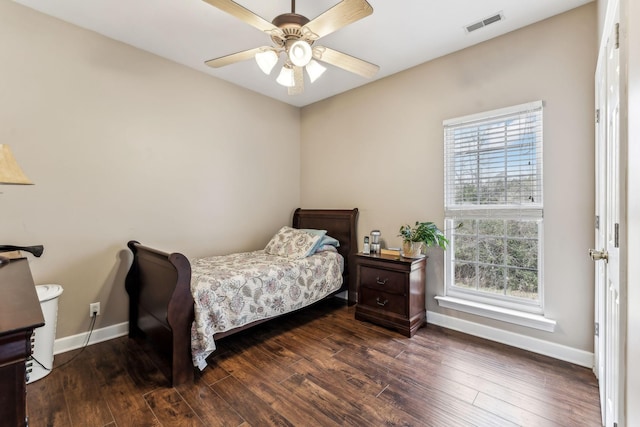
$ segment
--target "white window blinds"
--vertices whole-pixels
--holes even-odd
[[[530,103],[484,113],[444,121],[445,143],[445,207],[447,211],[466,210],[477,210],[486,214],[490,211],[518,209],[533,210],[541,214],[542,204],[542,101]]]

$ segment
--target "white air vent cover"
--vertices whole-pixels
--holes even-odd
[[[479,21],[465,26],[466,33],[470,33],[486,26],[505,19],[503,14],[504,13],[500,12],[485,18]]]

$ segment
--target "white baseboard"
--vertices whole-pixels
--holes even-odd
[[[594,354],[589,352],[573,348],[559,344],[507,331],[430,311],[427,311],[427,322],[436,325],[493,341],[572,363],[589,368],[593,368],[594,362]]]
[[[61,338],[55,340],[53,355],[66,352],[83,347],[85,344],[90,345],[120,337],[128,334],[128,322],[124,322],[122,323],[95,330],[91,334],[90,339],[89,336],[89,332],[79,334]],[[87,343],[88,337],[90,341]]]

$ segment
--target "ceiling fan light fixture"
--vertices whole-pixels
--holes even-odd
[[[264,50],[266,51],[259,52],[255,54],[255,59],[257,63],[260,68],[265,74],[269,75],[278,61],[278,56],[275,51],[271,50]]]
[[[295,0],[291,0],[291,12],[278,15],[270,22],[237,3],[237,0],[203,0],[221,11],[229,14],[268,35],[273,42],[273,46],[256,47],[205,61],[206,66],[217,68],[254,58],[264,73],[270,75],[279,62],[280,53],[285,52],[284,63],[276,79],[277,83],[287,88],[290,95],[302,93],[304,89],[304,68],[312,84],[327,70],[321,64],[329,64],[367,78],[372,78],[378,70],[379,66],[329,48],[317,45],[316,41],[372,14],[373,9],[367,0],[339,0],[337,4],[321,13],[311,20],[295,12]]]
[[[295,66],[304,67],[311,61],[312,57],[312,51],[311,47],[308,42],[302,40],[298,40],[291,44],[288,51],[288,55],[290,60]]]
[[[294,73],[292,68],[285,65],[281,70],[279,75],[276,80],[276,82],[283,86],[288,87],[293,87],[295,84],[294,77]]]
[[[311,59],[305,68],[308,75],[311,83],[315,82],[326,70],[326,67],[325,67],[316,61]]]

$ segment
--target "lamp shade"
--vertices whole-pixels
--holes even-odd
[[[266,50],[262,52],[256,53],[255,59],[260,68],[265,74],[269,75],[274,67],[278,61],[278,55],[272,50]]]
[[[310,45],[305,41],[301,40],[297,40],[289,46],[288,54],[290,61],[296,66],[303,67],[307,65],[312,58],[312,50]]]
[[[29,185],[34,184],[26,176],[17,163],[8,145],[4,144],[0,144],[0,184],[16,184]]]
[[[312,84],[318,78],[326,71],[326,67],[325,67],[316,61],[311,59],[305,68],[311,82]]]
[[[276,80],[280,85],[287,87],[292,87],[295,85],[293,69],[285,65],[282,69],[279,75]]]

